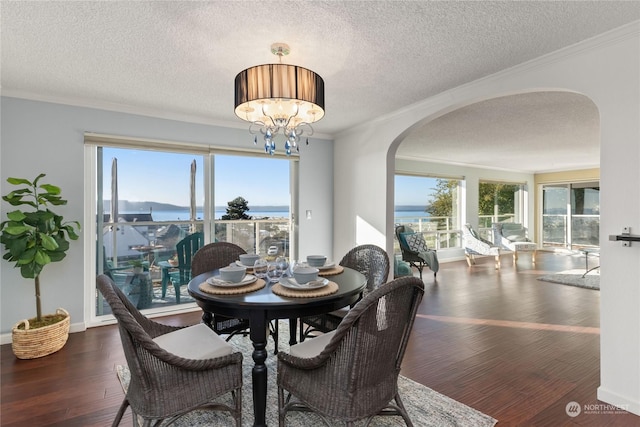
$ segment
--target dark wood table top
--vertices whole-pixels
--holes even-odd
[[[217,295],[204,292],[199,289],[199,285],[214,275],[215,271],[204,273],[193,278],[188,285],[188,292],[204,310],[224,315],[242,318],[250,318],[251,312],[264,310],[268,311],[267,319],[298,317],[302,315],[309,315],[329,312],[353,303],[364,289],[367,277],[354,270],[345,267],[344,272],[325,278],[338,284],[339,288],[337,292],[326,296],[306,298],[298,298],[284,297],[274,294],[271,290],[272,285],[268,284],[260,290],[244,294],[230,295]]]

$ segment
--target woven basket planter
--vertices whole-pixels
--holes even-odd
[[[14,325],[12,332],[12,350],[16,357],[20,359],[30,359],[42,357],[58,351],[64,346],[67,340],[70,326],[70,316],[68,312],[62,308],[58,308],[55,313],[66,315],[65,319],[57,323],[40,328],[34,329],[29,329],[29,324],[28,320],[23,320]],[[24,329],[17,328],[24,323]],[[46,315],[43,317],[50,317],[53,315]]]

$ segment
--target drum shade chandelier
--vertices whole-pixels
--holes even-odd
[[[314,134],[311,124],[324,117],[324,81],[317,73],[299,66],[282,64],[282,57],[290,53],[289,45],[278,43],[271,45],[271,52],[279,58],[280,63],[259,65],[244,70],[235,77],[235,114],[243,120],[250,122],[249,130],[254,136],[254,142],[257,146],[257,133],[263,134],[265,152],[272,155],[276,152],[275,138],[281,130],[285,138],[285,154],[290,155],[293,150],[299,151],[300,136],[306,132],[308,136]]]

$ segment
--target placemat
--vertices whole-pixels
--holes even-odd
[[[321,276],[330,276],[339,274],[343,272],[344,271],[344,267],[339,265],[336,265],[336,266],[330,269],[322,270],[319,271],[318,275]]]
[[[297,290],[286,288],[279,283],[274,284],[272,287],[272,292],[277,295],[287,297],[300,298],[304,298],[317,297],[329,295],[337,292],[339,288],[336,282],[330,282],[325,286],[319,289],[303,290]]]
[[[256,281],[248,285],[230,288],[219,287],[213,286],[209,284],[205,281],[199,285],[199,289],[203,292],[211,294],[220,295],[234,295],[248,293],[256,291],[263,288],[266,284],[264,280],[258,278]]]

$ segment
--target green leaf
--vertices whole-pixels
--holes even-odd
[[[22,212],[18,210],[17,210],[7,213],[7,217],[12,221],[18,222],[23,221],[26,217],[26,215]]]
[[[17,264],[22,265],[33,263],[36,254],[36,250],[32,248],[31,248],[23,252],[23,253],[16,262]]]
[[[14,235],[19,235],[23,233],[29,232],[32,228],[32,227],[20,225],[9,225],[5,227],[3,231],[9,234]]]
[[[60,187],[54,185],[48,184],[43,184],[39,186],[47,192],[52,195],[57,195],[61,193],[61,191]]]
[[[10,177],[6,179],[10,184],[17,185],[25,184],[29,186],[31,186],[33,185],[29,180],[21,178]]]
[[[34,260],[37,264],[39,264],[43,266],[47,264],[51,263],[51,259],[49,255],[46,252],[42,251],[37,251]]]
[[[30,264],[22,265],[21,268],[21,273],[22,277],[27,278],[34,278],[39,274],[42,269],[42,267],[37,265],[38,264],[31,263]]]
[[[43,233],[39,233],[38,235],[41,240],[42,247],[47,250],[51,250],[52,251],[57,249],[59,245],[53,237],[47,234]]]
[[[61,251],[53,251],[55,252],[51,252],[48,254],[51,262],[58,262],[65,258],[66,257],[66,253]]]

